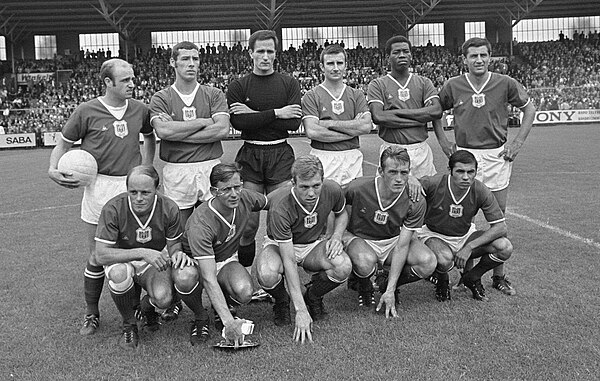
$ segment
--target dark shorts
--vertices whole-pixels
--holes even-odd
[[[295,159],[292,147],[286,142],[273,145],[258,145],[246,143],[242,146],[238,152],[235,160],[242,168],[241,174],[243,180],[258,184],[269,185],[275,185],[287,181],[291,179],[291,168]]]

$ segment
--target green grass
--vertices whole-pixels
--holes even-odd
[[[59,189],[46,177],[49,150],[0,151],[0,255],[2,262],[0,269],[0,380],[69,380],[90,379],[113,380],[195,379],[218,380],[304,380],[423,379],[596,380],[600,371],[600,345],[599,248],[516,217],[522,215],[600,243],[600,199],[598,195],[600,131],[596,125],[534,128],[515,164],[509,198],[508,223],[516,253],[506,267],[519,294],[509,298],[492,289],[489,274],[483,280],[491,300],[487,303],[476,303],[468,293],[453,293],[453,302],[441,304],[434,299],[432,285],[423,281],[403,287],[399,318],[386,320],[381,314],[356,308],[355,294],[340,286],[324,299],[331,319],[314,325],[314,344],[301,346],[292,342],[292,327],[279,328],[272,324],[270,303],[253,304],[240,308],[240,315],[256,322],[255,338],[263,344],[258,348],[234,353],[218,351],[208,346],[191,347],[188,342],[188,323],[193,318],[187,307],[178,321],[164,325],[158,333],[141,335],[141,347],[134,353],[123,352],[116,344],[119,334],[120,318],[105,288],[101,302],[102,324],[96,336],[85,338],[78,335],[83,311],[82,280],[86,254],[82,224],[79,219],[80,190]],[[366,161],[376,164],[378,137],[370,136],[361,139]],[[226,142],[225,160],[232,160],[240,142]],[[432,140],[438,170],[446,167],[436,140]],[[292,140],[297,154],[309,152],[305,139]],[[365,174],[372,174],[375,167],[365,164]]]

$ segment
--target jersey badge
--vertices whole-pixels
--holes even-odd
[[[334,114],[339,115],[343,113],[344,111],[344,102],[341,100],[337,100],[339,101],[332,100],[331,102],[332,110]]]
[[[229,231],[225,240],[225,242],[228,242],[235,236],[236,232],[236,225],[234,224],[233,223],[230,227]]]
[[[387,224],[389,213],[385,211],[377,210],[375,213],[374,218],[374,222],[378,224],[383,225]]]
[[[461,205],[451,204],[449,210],[449,216],[453,218],[461,218],[463,215],[463,206]]]
[[[309,229],[313,227],[317,224],[318,218],[317,219],[318,214],[313,212],[308,215],[304,217],[304,227],[307,229]]]
[[[189,121],[197,119],[196,114],[196,108],[193,106],[189,107],[183,107],[182,109],[183,117],[183,121]]]
[[[122,139],[127,136],[129,131],[128,130],[127,121],[123,120],[119,121],[117,121],[113,122],[114,130],[116,136]]]
[[[136,241],[143,244],[151,241],[152,239],[152,228],[150,227],[143,228],[139,227],[141,228],[136,229]]]
[[[410,92],[408,88],[399,89],[398,90],[398,97],[401,101],[405,102],[410,99]]]
[[[486,103],[485,98],[485,94],[481,93],[483,94],[473,94],[472,97],[472,105],[477,108],[481,108],[481,107],[485,106]]]

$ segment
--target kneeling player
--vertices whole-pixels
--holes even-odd
[[[427,205],[422,197],[417,201],[410,200],[408,193],[408,178],[410,170],[410,159],[406,149],[394,145],[383,150],[380,160],[379,177],[362,177],[351,182],[346,191],[347,210],[349,217],[347,231],[344,235],[344,244],[353,266],[353,272],[358,278],[359,306],[369,306],[374,303],[373,288],[370,278],[376,271],[378,262],[385,268],[389,268],[389,275],[378,276],[377,282],[382,294],[377,310],[386,304],[385,316],[397,316],[395,304],[397,286],[416,281],[428,276],[434,271],[436,264],[434,254],[424,245],[412,236],[422,225]]]
[[[195,320],[191,325],[190,338],[192,345],[205,341],[209,338],[208,317],[202,303],[202,289],[205,288],[216,313],[215,326],[220,332],[225,326],[225,334],[228,340],[239,343],[242,338],[242,325],[245,320],[236,318],[234,307],[250,302],[253,292],[253,286],[251,276],[238,261],[238,252],[240,245],[240,239],[249,222],[253,212],[257,212],[266,208],[268,198],[260,193],[244,188],[240,174],[241,168],[236,164],[218,164],[211,169],[210,179],[212,198],[197,208],[189,219],[182,239],[185,252],[194,257],[197,266],[174,266],[173,275],[175,287],[181,298],[195,314]]]
[[[257,276],[260,286],[275,298],[274,319],[276,325],[290,324],[290,295],[296,310],[294,337],[296,341],[312,340],[311,328],[312,322],[324,319],[326,315],[323,304],[323,296],[334,289],[346,280],[351,271],[351,262],[343,248],[341,238],[347,223],[347,217],[342,189],[336,182],[323,179],[323,166],[319,159],[312,155],[306,155],[295,160],[291,170],[292,184],[275,190],[269,195],[270,205],[267,221],[267,236],[264,243],[264,248],[257,258]],[[306,270],[315,273],[303,297],[301,291],[297,265],[301,266]],[[325,237],[328,216],[332,211],[335,216],[333,233],[330,238]],[[283,280],[284,276],[290,294],[288,295]]]
[[[126,178],[127,192],[113,198],[102,209],[96,233],[96,260],[100,265],[104,265],[109,284],[111,295],[123,319],[123,333],[118,344],[124,348],[136,348],[139,340],[134,308],[139,304],[139,295],[134,284],[137,283],[147,291],[147,295],[142,299],[141,306],[142,313],[145,317],[148,330],[153,331],[159,328],[158,321],[159,316],[154,307],[166,308],[171,304],[173,283],[171,278],[170,261],[185,261],[187,257],[181,250],[180,237],[182,233],[178,207],[171,199],[157,193],[159,175],[152,166],[138,166],[131,169]]]
[[[462,275],[462,282],[472,291],[474,300],[487,300],[481,278],[484,273],[500,265],[510,257],[512,252],[512,243],[506,238],[507,230],[504,214],[492,192],[481,182],[475,179],[477,171],[477,162],[474,155],[462,149],[452,154],[449,159],[450,174],[420,178],[424,189],[428,206],[425,220],[425,224],[418,237],[435,253],[438,263],[435,276],[438,280],[436,288],[436,296],[438,300],[443,301],[451,299],[448,273],[455,263],[461,270],[469,259],[481,258],[477,265]],[[491,227],[486,231],[477,230],[472,222],[480,208]]]

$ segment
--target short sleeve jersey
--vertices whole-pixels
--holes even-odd
[[[453,108],[454,114],[454,130],[456,143],[460,147],[475,149],[491,149],[500,147],[507,141],[509,104],[519,108],[525,107],[530,101],[528,94],[521,84],[509,76],[491,72],[488,80],[477,93],[469,82],[466,74],[449,79],[445,84],[440,92],[440,101],[444,110]]]
[[[177,89],[173,85],[154,94],[151,100],[150,106],[152,118],[163,112],[171,116],[174,121],[187,121],[199,118],[212,118],[218,115],[229,115],[224,93],[218,89],[198,84],[194,98],[190,104],[185,104]],[[162,139],[160,146],[159,158],[170,163],[192,163],[210,160],[221,157],[223,153],[222,145],[220,141],[209,143],[189,143],[181,141],[173,141]]]
[[[437,92],[430,79],[416,74],[410,74],[408,79],[405,84],[401,84],[389,74],[369,82],[367,96],[368,104],[376,102],[383,105],[383,110],[406,109],[416,109],[424,107],[431,100],[438,97]],[[427,125],[424,123],[414,127],[406,128],[389,128],[383,124],[379,124],[379,135],[385,142],[400,144],[411,144],[423,142],[428,138]]]
[[[505,220],[504,214],[500,208],[493,194],[482,182],[475,180],[471,186],[468,192],[462,200],[458,199],[459,203],[455,203],[449,189],[449,175],[438,175],[434,176],[426,176],[420,179],[420,181],[426,194],[427,208],[425,223],[430,230],[447,236],[456,237],[464,236],[469,230],[472,220],[481,208],[487,221],[491,224],[502,222]],[[456,205],[460,206],[458,209]]]
[[[251,190],[243,189],[240,195],[239,203],[236,209],[235,219],[226,223],[216,211],[212,205],[213,198],[199,206],[194,212],[186,225],[182,241],[184,252],[193,257],[200,259],[211,258],[218,262],[225,261],[238,251],[240,239],[247,226],[251,213],[259,211],[266,207],[267,199],[264,195]]]
[[[97,161],[99,174],[114,176],[125,176],[131,168],[140,164],[142,159],[140,151],[139,133],[147,135],[154,133],[150,124],[150,117],[148,108],[141,102],[131,99],[126,100],[126,110],[122,118],[118,119],[96,98],[78,106],[68,120],[62,130],[62,136],[65,141],[73,143],[81,138],[81,149],[90,153]]]
[[[127,193],[123,193],[111,199],[102,209],[96,232],[95,240],[124,249],[147,248],[159,251],[164,249],[168,241],[180,240],[182,233],[178,206],[169,198],[159,194],[156,195],[156,202],[153,213],[151,213],[149,222],[140,219],[141,223],[148,226],[140,226],[130,205]]]
[[[302,99],[303,119],[311,118],[315,118],[319,120],[334,120],[347,121],[355,119],[356,116],[362,113],[369,112],[364,94],[359,90],[349,87],[345,85],[341,95],[336,99],[324,85],[320,84],[306,93]],[[331,151],[341,151],[359,148],[359,137],[355,136],[350,139],[338,142],[323,142],[315,140],[311,140],[311,147],[322,150]]]
[[[279,242],[292,242],[296,244],[310,244],[323,237],[326,232],[328,214],[333,211],[336,215],[344,212],[345,204],[343,192],[340,186],[333,181],[324,179],[321,192],[314,211],[307,213],[293,194],[293,189],[291,185],[286,186],[273,191],[270,197],[271,201],[267,219],[267,237]]]
[[[376,177],[369,176],[356,179],[349,184],[346,190],[346,204],[353,206],[347,228],[349,232],[363,239],[376,240],[388,239],[398,236],[402,227],[414,231],[422,227],[426,209],[425,199],[421,198],[416,203],[410,199],[406,190],[390,205],[383,205],[385,210],[381,210],[375,185]],[[388,216],[384,224],[381,218],[376,218],[379,212],[387,212]]]

